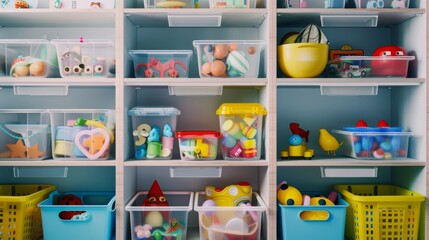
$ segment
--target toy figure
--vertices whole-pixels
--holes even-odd
[[[279,202],[283,205],[302,205],[303,200],[302,195],[300,191],[294,187],[289,185],[285,182],[280,185],[278,190],[277,193],[277,198]]]
[[[335,157],[335,152],[343,143],[344,142],[339,143],[337,139],[333,136],[325,129],[320,129],[319,144],[323,150],[327,152],[330,156],[332,153]]]
[[[81,62],[81,56],[78,52],[74,51],[69,51],[65,53],[64,53],[61,58],[61,64],[63,68],[62,70],[65,75],[71,75],[72,73],[78,75],[85,69],[85,65]]]
[[[373,54],[374,57],[382,57],[386,59],[380,60],[379,59],[373,60],[371,62],[372,75],[379,76],[399,76],[404,77],[407,75],[408,67],[408,61],[401,60],[400,58],[408,55],[406,50],[398,46],[391,45],[389,46],[383,46],[376,49]]]
[[[137,238],[137,240],[146,240],[150,238],[151,237],[151,233],[152,227],[150,224],[146,224],[144,225],[139,225],[135,226],[134,230],[136,234]]]
[[[367,2],[366,8],[384,8],[384,0],[371,0]]]
[[[175,234],[182,235],[178,233],[180,229],[185,230],[185,227],[180,223],[179,222],[176,218],[172,218],[169,223],[169,225],[165,231],[165,234],[173,235]],[[170,240],[171,238],[171,236],[165,236],[167,240]]]
[[[306,131],[300,128],[299,127],[299,123],[290,123],[290,129],[292,132],[292,134],[296,134],[303,138],[308,142],[309,131],[308,130]]]
[[[168,202],[163,193],[156,179],[154,181],[143,203],[142,202],[142,206],[169,206]]]

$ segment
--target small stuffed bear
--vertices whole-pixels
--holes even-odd
[[[150,238],[151,234],[152,226],[148,224],[144,224],[146,225],[139,225],[135,226],[135,230],[136,234],[138,240],[146,240]]]

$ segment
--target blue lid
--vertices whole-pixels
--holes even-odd
[[[180,111],[177,109],[173,107],[135,107],[128,111],[128,115],[131,116],[175,116],[180,115]]]

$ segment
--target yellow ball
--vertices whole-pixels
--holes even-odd
[[[44,62],[40,61],[33,62],[30,66],[29,70],[31,75],[34,76],[43,76],[45,73],[45,66]]]
[[[302,205],[302,199],[303,201],[302,195],[299,190],[285,183],[281,185],[277,193],[277,197],[279,202],[283,205]]]
[[[18,66],[14,69],[13,76],[15,77],[28,76],[30,71],[28,65],[20,65],[22,66]]]
[[[163,217],[161,213],[162,212],[156,211],[151,211],[153,212],[149,212],[145,217],[145,222],[146,224],[150,224],[153,227],[161,227],[163,224]]]

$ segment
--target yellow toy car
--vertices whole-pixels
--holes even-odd
[[[288,148],[281,151],[281,159],[285,160],[297,158],[303,158],[307,160],[314,158],[314,149],[307,148],[306,144],[303,141],[301,144],[297,145],[290,145]]]

